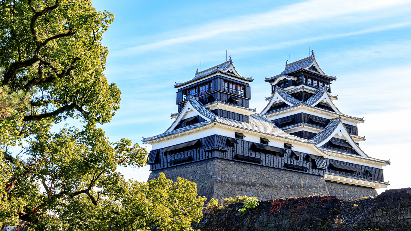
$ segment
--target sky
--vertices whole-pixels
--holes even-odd
[[[111,122],[102,126],[113,142],[125,137],[141,144],[142,137],[150,137],[164,132],[173,123],[169,114],[177,112],[174,83],[192,79],[197,69],[200,71],[224,62],[226,58],[226,49],[238,71],[242,76],[255,78],[251,84],[252,96],[250,106],[260,112],[266,104],[265,98],[271,95],[269,84],[263,79],[281,73],[284,69],[286,61],[290,63],[309,56],[312,49],[320,68],[328,75],[336,76],[337,80],[331,86],[333,95],[338,95],[338,100],[334,102],[344,114],[365,118],[365,123],[359,125],[359,135],[367,137],[359,145],[370,157],[392,161],[391,165],[384,167],[385,181],[390,181],[389,189],[411,187],[411,124],[408,120],[411,113],[411,15],[411,1],[395,0],[358,0],[333,1],[327,0],[297,1],[267,1],[263,0],[245,1],[183,1],[93,0],[93,6],[98,10],[107,10],[115,15],[114,21],[104,36],[103,43],[110,50],[105,73],[109,82],[117,83],[122,92],[121,106]],[[141,168],[120,168],[125,177],[140,181],[146,181],[149,174],[149,166]]]

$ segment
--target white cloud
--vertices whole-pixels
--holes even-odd
[[[244,16],[219,21],[204,25],[193,29],[189,29],[185,32],[177,32],[184,35],[177,35],[172,38],[165,39],[160,41],[129,48],[118,53],[115,55],[126,55],[144,52],[168,46],[200,40],[215,37],[220,35],[234,32],[255,30],[269,27],[295,25],[312,22],[318,20],[331,20],[346,15],[384,10],[386,13],[388,8],[406,4],[410,2],[405,0],[380,1],[370,0],[358,1],[354,0],[338,1],[316,0],[290,5],[264,13]],[[396,12],[389,11],[391,14]]]
[[[403,118],[411,113],[410,109],[406,110],[403,110],[366,115],[368,119],[365,124],[360,127],[360,131],[361,135],[365,135],[367,139],[364,144],[360,144],[367,154],[375,158],[389,160],[391,161],[391,165],[384,167],[384,179],[390,183],[389,189],[410,187],[411,181],[407,176],[409,175],[409,164],[411,161],[411,143],[410,145],[411,136],[409,132],[411,128],[411,125],[398,118]],[[385,190],[379,190],[380,193]]]
[[[242,53],[250,51],[260,51],[271,50],[282,49],[302,44],[310,43],[318,41],[334,39],[345,37],[360,35],[378,32],[405,27],[410,26],[411,22],[402,22],[404,23],[399,23],[381,26],[366,29],[347,33],[343,33],[323,35],[315,37],[311,37],[303,39],[294,40],[283,42],[278,43],[266,46],[254,46],[239,48],[235,49],[233,53]],[[350,52],[355,52],[354,50]]]

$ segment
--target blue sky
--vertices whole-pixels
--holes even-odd
[[[112,141],[125,137],[141,144],[141,138],[161,134],[171,125],[170,114],[176,112],[174,83],[186,81],[194,77],[196,69],[202,70],[225,61],[225,50],[231,56],[238,72],[245,77],[253,77],[251,107],[261,111],[266,103],[264,98],[270,95],[270,87],[263,79],[279,74],[284,68],[286,60],[291,62],[307,57],[310,49],[314,50],[317,60],[324,73],[338,77],[331,87],[334,94],[340,97],[335,103],[343,113],[359,117],[365,117],[365,123],[359,126],[359,134],[368,140],[359,144],[371,157],[391,160],[391,166],[385,167],[385,179],[391,183],[390,188],[411,187],[410,169],[411,155],[411,124],[407,121],[411,112],[410,90],[411,82],[411,1],[393,0],[354,1],[350,0],[340,1],[319,0],[307,1],[178,1],[118,1],[96,0],[92,3],[97,10],[107,10],[115,14],[115,20],[104,36],[103,44],[107,46],[110,52],[105,73],[109,81],[117,84],[122,92],[121,108],[111,122],[103,127]],[[139,169],[120,169],[126,177],[143,181],[148,178],[148,167]]]

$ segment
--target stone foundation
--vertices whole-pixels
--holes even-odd
[[[339,184],[325,181],[323,177],[298,172],[290,170],[284,170],[243,163],[218,159],[214,159],[209,161],[167,169],[160,171],[152,171],[148,180],[158,177],[159,172],[164,172],[166,177],[175,181],[177,177],[181,177],[197,183],[198,195],[207,197],[208,199],[215,198],[220,200],[227,197],[244,196],[252,196],[264,201],[280,198],[315,196],[336,196],[342,199],[355,199],[364,196],[377,195],[375,189]]]
[[[340,199],[359,199],[362,197],[376,196],[378,195],[375,189],[371,188],[356,186],[350,185],[346,185],[327,181],[326,184],[330,195],[335,196]]]

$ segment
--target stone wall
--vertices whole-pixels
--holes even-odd
[[[256,197],[260,200],[269,200],[277,198],[298,197],[316,195],[328,195],[328,193],[325,182],[323,177],[284,170],[235,162],[222,160],[215,160],[215,181],[214,198],[220,199],[229,197],[242,196],[251,196]]]
[[[197,184],[197,190],[199,196],[204,196],[210,199],[214,197],[214,186],[215,180],[214,172],[215,166],[214,161],[210,160],[199,163],[181,166],[167,169],[159,171],[151,171],[148,181],[149,180],[157,178],[160,172],[163,172],[167,178],[176,181],[178,177],[184,178],[194,182]]]
[[[245,214],[240,214],[238,210],[244,207],[242,203],[232,204],[222,207],[217,208],[209,207],[204,208],[203,212],[204,216],[200,223],[194,223],[192,227],[196,230],[208,231],[223,230],[228,231],[232,230],[241,231],[294,230],[365,230],[394,231],[411,230],[411,188],[406,189],[388,190],[376,197],[356,200],[342,200],[335,197],[312,197],[279,199],[271,201],[260,201],[259,205],[255,208],[250,208],[246,210]]]
[[[356,199],[365,196],[372,196],[376,195],[376,190],[362,187],[339,184],[325,181],[323,177],[314,175],[300,173],[289,170],[284,170],[219,159],[213,159],[208,161],[166,169],[162,171],[154,171],[151,173],[149,179],[153,179],[157,177],[160,172],[164,172],[166,177],[175,181],[177,177],[181,177],[197,183],[198,195],[207,197],[208,199],[215,198],[220,200],[227,197],[244,196],[256,197],[260,200],[270,200],[280,198],[315,196],[336,196],[342,199]]]
[[[327,181],[326,184],[328,191],[330,195],[338,197],[340,199],[358,199],[362,197],[376,196],[377,194],[376,190],[372,188],[363,187],[350,185],[341,184]]]

